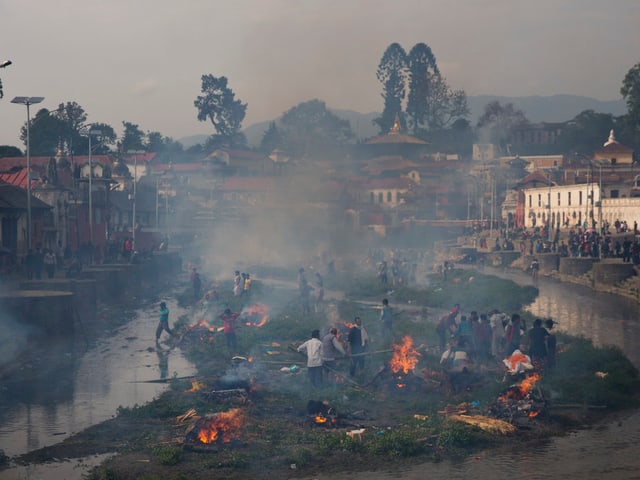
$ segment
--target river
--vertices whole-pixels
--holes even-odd
[[[127,315],[131,320],[113,331],[106,332],[96,340],[89,342],[81,335],[73,341],[40,344],[22,364],[19,372],[4,380],[0,392],[0,447],[9,457],[56,443],[88,427],[113,417],[119,406],[130,407],[147,403],[167,388],[167,383],[153,382],[166,377],[192,375],[196,370],[183,356],[179,349],[160,351],[155,350],[155,330],[158,320],[158,304],[153,304],[136,309],[110,312],[110,314]],[[0,472],[0,479],[29,478],[82,478],[65,471],[60,475],[45,467],[46,475],[41,475],[42,468],[35,466],[28,469],[11,469]],[[167,299],[172,322],[186,312],[173,301]],[[82,469],[74,467],[71,471],[79,475]]]
[[[376,480],[400,478],[410,480],[459,480],[473,478],[477,480],[542,480],[546,479],[579,480],[640,480],[640,409],[615,420],[603,422],[590,429],[575,431],[563,437],[553,438],[537,444],[529,444],[525,451],[521,446],[485,450],[458,461],[430,462],[392,471],[358,472],[342,476],[314,476],[313,480]],[[636,366],[640,369],[640,308],[632,301],[609,294],[595,292],[585,287],[542,278],[535,284],[539,289],[539,295],[533,304],[525,308],[536,316],[552,318],[559,323],[556,328],[560,331],[591,338],[596,345],[614,345],[620,347]],[[486,268],[485,273],[511,279],[521,285],[533,285],[530,276],[517,272]]]
[[[113,416],[119,405],[130,406],[146,402],[166,388],[164,384],[146,383],[163,375],[191,375],[194,369],[182,356],[179,350],[172,350],[166,358],[168,367],[155,351],[153,335],[157,319],[157,305],[134,310],[131,321],[83,351],[56,352],[56,357],[65,359],[52,367],[65,369],[42,385],[32,384],[25,375],[24,394],[17,392],[11,402],[0,404],[0,447],[10,456],[57,442],[77,431]],[[431,462],[394,471],[363,472],[327,477],[315,475],[314,479],[353,479],[372,480],[392,478],[415,479],[429,478],[445,480],[475,478],[479,480],[512,479],[640,479],[640,411],[633,411],[621,419],[528,446],[527,450],[507,447],[487,450],[458,461]],[[596,293],[587,288],[542,278],[537,284],[541,294],[527,309],[537,316],[550,317],[558,322],[557,330],[591,337],[597,345],[617,345],[640,368],[640,323],[638,319],[639,307],[631,301],[607,294]],[[55,478],[80,479],[87,465],[98,463],[102,457],[83,459],[80,465],[73,463],[51,466],[32,466],[27,469],[0,471],[0,479]],[[531,284],[531,279],[525,274],[487,269],[486,273],[494,273],[522,284]],[[168,303],[174,320],[184,312],[173,303]],[[28,370],[47,359],[43,353]]]

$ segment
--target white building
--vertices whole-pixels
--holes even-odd
[[[595,183],[558,186],[554,185],[534,188],[524,189],[524,220],[526,228],[546,226],[550,217],[553,228],[566,225],[570,226],[583,225],[586,219],[589,227],[593,227],[592,220],[598,221],[599,215],[599,207],[601,199],[599,185]]]
[[[612,225],[618,220],[627,222],[631,229],[635,221],[640,225],[640,197],[622,198],[601,198],[599,185],[595,183],[559,186],[551,185],[552,186],[524,189],[524,221],[527,228],[546,225],[549,217],[554,228],[567,225],[571,227],[578,225],[583,226],[586,218],[588,227],[592,227],[595,219],[595,225],[600,224],[599,219]]]

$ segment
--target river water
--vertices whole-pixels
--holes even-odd
[[[55,443],[76,432],[113,416],[118,406],[130,406],[147,402],[167,387],[163,384],[145,382],[165,376],[194,374],[194,370],[177,349],[159,357],[154,348],[154,332],[157,320],[157,306],[134,310],[132,321],[82,351],[51,349],[56,358],[48,358],[45,352],[25,367],[25,378],[20,390],[14,390],[15,385],[3,385],[0,407],[0,447],[10,456]],[[333,478],[372,480],[393,478],[414,479],[465,479],[473,477],[478,480],[513,479],[640,479],[640,411],[634,411],[623,418],[533,445],[486,450],[461,460],[422,464],[392,471],[362,472],[329,477],[313,476],[317,479]],[[550,317],[559,322],[556,329],[592,338],[597,345],[618,345],[640,368],[640,333],[639,308],[635,303],[615,296],[597,293],[583,287],[541,278],[537,285],[541,294],[527,309],[537,316]],[[0,472],[0,479],[55,478],[80,479],[88,464],[99,462],[100,458],[84,460],[81,465],[67,464]],[[29,372],[50,361],[56,362],[47,370],[48,382],[33,382]],[[487,273],[496,273],[522,284],[531,284],[530,278],[524,274],[493,271],[487,268]],[[173,320],[183,313],[174,303],[169,303]]]
[[[457,461],[430,462],[392,471],[358,472],[342,476],[313,476],[315,480],[339,479],[360,480],[402,479],[413,480],[466,480],[470,478],[477,480],[543,480],[547,479],[578,480],[640,480],[640,409],[613,421],[603,422],[590,429],[572,432],[563,437],[549,439],[537,444],[529,444],[525,450],[521,445],[487,450]],[[620,347],[636,366],[640,369],[640,308],[634,302],[611,295],[595,292],[585,287],[562,283],[542,277],[536,284],[540,292],[535,302],[526,309],[536,316],[550,318],[558,322],[557,330],[591,338],[596,345],[614,345]],[[486,273],[508,278],[522,285],[534,284],[528,275],[486,268]]]
[[[23,362],[19,371],[6,379],[0,387],[0,447],[9,457],[54,444],[88,427],[113,417],[119,406],[130,407],[147,403],[167,388],[167,384],[156,381],[168,377],[193,375],[195,370],[178,349],[159,351],[155,349],[155,330],[158,320],[158,304],[127,311],[118,311],[118,315],[127,315],[132,319],[114,331],[107,332],[98,339],[88,343],[83,337],[67,342],[41,345]],[[0,479],[27,478],[78,478],[66,472],[61,476],[48,469],[46,475],[40,476],[36,469],[12,469],[0,473]],[[186,312],[169,299],[166,301],[171,312],[170,323]],[[79,476],[81,469],[76,468],[72,472]]]

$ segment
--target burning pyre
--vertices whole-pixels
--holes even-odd
[[[393,344],[393,355],[389,364],[389,367],[395,378],[397,388],[401,389],[406,387],[408,378],[413,372],[419,361],[418,357],[422,355],[413,347],[413,339],[408,336],[404,336],[402,340],[402,344]]]
[[[245,307],[241,312],[241,318],[243,318],[246,326],[260,327],[264,326],[267,322],[269,317],[269,308],[266,304],[258,303]]]
[[[186,432],[186,441],[195,444],[211,444],[228,443],[240,438],[241,433],[241,429],[245,422],[246,416],[243,410],[237,408],[228,411],[211,414],[196,419],[188,428]]]
[[[215,327],[211,325],[205,320],[201,319],[199,322],[185,329],[178,343],[182,344],[184,342],[193,344],[194,343],[208,343],[213,342],[216,331]]]
[[[328,428],[336,427],[339,426],[338,416],[334,408],[330,406],[326,400],[322,402],[318,401],[310,400],[307,405],[307,412],[312,425],[321,426]]]
[[[543,410],[546,404],[545,400],[540,389],[536,385],[541,377],[537,372],[527,376],[518,384],[513,385],[490,406],[490,411],[492,416],[506,420],[510,422],[525,422],[529,419],[537,417]]]

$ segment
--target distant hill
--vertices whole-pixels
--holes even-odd
[[[625,114],[627,110],[624,100],[602,101],[588,97],[572,95],[556,95],[550,96],[507,97],[493,96],[479,96],[467,97],[471,113],[470,119],[473,125],[482,114],[486,105],[493,101],[498,101],[502,104],[512,103],[516,109],[522,110],[529,121],[536,123],[541,122],[562,122],[570,120],[583,111],[590,110],[600,113],[608,113],[618,116]]]
[[[512,103],[516,109],[520,109],[531,122],[564,122],[573,118],[584,110],[593,110],[600,113],[609,113],[615,116],[619,116],[625,114],[627,110],[624,100],[601,101],[590,97],[567,95],[515,97],[493,96],[484,95],[468,97],[470,112],[469,120],[473,126],[482,114],[486,105],[494,100],[503,104]],[[334,114],[350,122],[353,130],[358,140],[374,137],[378,134],[378,128],[373,124],[373,120],[381,114],[377,112],[361,113],[350,110],[330,109]],[[251,124],[243,130],[250,147],[259,146],[263,136],[269,125],[273,120]],[[204,142],[208,135],[195,135],[178,140],[187,148],[192,145]]]

